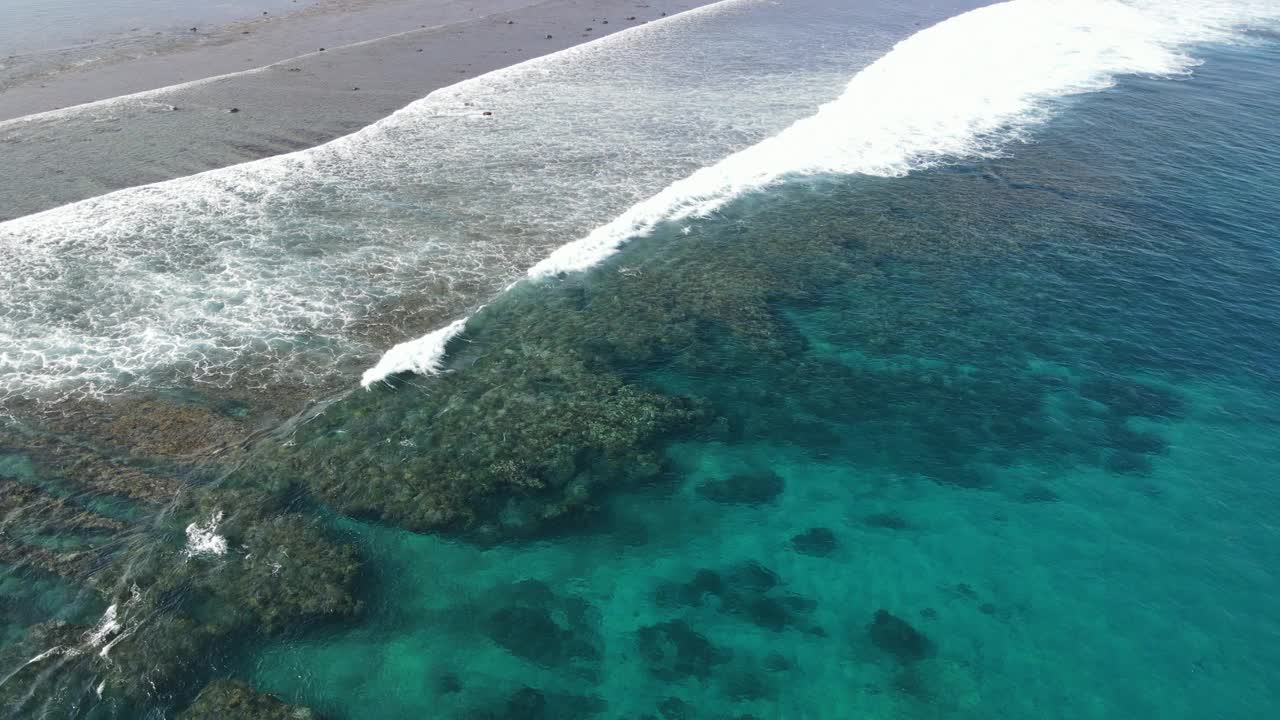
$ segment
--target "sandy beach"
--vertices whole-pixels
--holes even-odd
[[[483,3],[430,0],[414,3],[361,1],[320,5],[292,15],[232,24],[197,35],[190,44],[167,45],[147,54],[132,53],[7,86],[0,94],[0,138],[8,170],[0,176],[0,222],[126,187],[155,182],[317,145],[357,130],[432,92],[461,80],[601,37],[707,3],[701,0],[495,0]]]

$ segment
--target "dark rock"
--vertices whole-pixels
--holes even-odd
[[[774,692],[773,688],[762,677],[750,672],[732,672],[722,679],[721,683],[724,694],[735,701],[749,701],[758,700],[772,696]]]
[[[937,618],[937,611],[933,608],[927,607],[922,609],[919,613],[922,618],[931,620]]]
[[[228,112],[233,114],[238,113],[240,112],[239,108],[235,107],[228,109]]]
[[[490,111],[483,111],[482,114],[484,116],[492,116],[494,112]]]
[[[925,658],[932,654],[933,648],[931,641],[907,622],[884,609],[876,611],[873,621],[868,629],[871,640],[877,647],[895,657],[899,662],[906,663],[914,662]]]
[[[728,579],[729,584],[734,592],[760,594],[765,593],[779,585],[780,579],[772,570],[755,561],[751,561],[737,566],[730,571]]]
[[[723,590],[723,581],[719,574],[712,570],[704,568],[697,571],[693,579],[690,581],[689,586],[698,593],[708,593],[719,595]]]
[[[998,611],[995,605],[991,603],[983,603],[979,608],[980,612],[987,615],[993,615]]]
[[[696,488],[700,496],[713,502],[728,504],[761,504],[773,501],[784,490],[784,480],[772,471],[757,472],[736,474],[726,478],[705,481]]]
[[[566,642],[566,631],[557,624],[545,609],[514,606],[498,610],[490,616],[487,625],[487,633],[492,640],[513,654],[545,667],[557,667],[567,659]]]
[[[825,557],[831,554],[839,546],[835,535],[830,529],[818,527],[809,529],[792,537],[791,543],[796,552],[807,555],[818,557]]]
[[[638,646],[651,674],[663,680],[672,681],[692,677],[702,680],[709,678],[715,666],[728,662],[730,653],[715,646],[704,636],[696,632],[684,620],[674,620],[641,628],[638,633]]]
[[[553,37],[551,34],[547,34],[549,35],[546,35],[546,39],[553,39]]]
[[[210,683],[187,709],[178,715],[179,720],[298,720],[314,720],[318,717],[310,709],[285,704],[273,696],[257,692],[246,684],[233,680],[219,680]]]

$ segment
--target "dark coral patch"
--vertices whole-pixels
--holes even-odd
[[[1148,455],[1124,451],[1116,451],[1109,455],[1104,464],[1105,469],[1112,473],[1123,474],[1146,475],[1152,471],[1152,465]]]
[[[546,668],[560,668],[580,666],[584,662],[589,665],[600,659],[600,640],[589,615],[590,606],[579,598],[558,596],[546,584],[536,580],[524,580],[511,586],[504,598],[509,603],[488,613],[483,629],[491,640],[516,656]]]
[[[873,643],[879,648],[903,663],[911,663],[925,658],[933,653],[933,644],[925,635],[904,620],[884,609],[876,611],[873,621],[868,628],[869,635]]]
[[[791,544],[795,551],[801,554],[817,557],[826,557],[833,553],[838,546],[838,541],[834,533],[829,528],[815,527],[792,537]]]
[[[598,716],[607,709],[607,703],[599,697],[549,693],[525,686],[487,706],[471,708],[458,715],[459,720],[546,720],[584,720]]]
[[[669,681],[691,678],[702,680],[709,678],[715,667],[728,661],[731,656],[729,651],[719,648],[683,620],[674,620],[640,628],[637,641],[640,653],[651,673],[658,678]]]
[[[1115,414],[1123,416],[1136,416],[1154,418],[1180,418],[1184,412],[1184,404],[1180,397],[1167,390],[1148,384],[1113,376],[1095,378],[1080,385],[1079,392],[1084,397],[1104,405]]]
[[[757,562],[749,561],[720,572],[702,568],[689,581],[682,583],[666,583],[659,586],[656,593],[658,603],[663,606],[682,606],[699,607],[710,605],[725,614],[735,616],[753,624],[776,632],[791,627],[800,626],[810,632],[818,632],[814,627],[803,627],[803,616],[812,612],[816,604],[811,599],[781,591],[782,582],[775,572]]]
[[[241,720],[314,720],[319,717],[308,708],[288,705],[273,696],[258,692],[241,682],[232,680],[219,680],[209,684],[189,707],[179,715],[180,720],[225,720],[232,717]]]

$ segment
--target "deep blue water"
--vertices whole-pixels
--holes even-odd
[[[362,565],[353,589],[362,607],[349,619],[295,623],[270,636],[242,631],[181,669],[190,678],[231,675],[328,718],[753,718],[1256,719],[1280,710],[1280,618],[1273,609],[1280,590],[1280,409],[1280,42],[1257,35],[1250,44],[1201,48],[1195,74],[1177,79],[1124,77],[1114,89],[1062,100],[1053,119],[999,159],[955,163],[897,178],[834,176],[795,178],[737,199],[710,217],[664,226],[589,272],[519,286],[480,312],[450,347],[449,373],[350,395],[267,442],[214,488],[266,498],[354,547]],[[468,501],[457,477],[414,485],[428,449],[473,465],[538,465],[550,487],[507,487],[479,504],[481,519],[429,532],[408,531]],[[192,622],[148,641],[159,658],[184,634],[221,624],[223,612],[190,577],[163,596]],[[4,594],[32,622],[67,612],[74,591],[52,580]],[[137,716],[145,711],[109,696],[87,716]],[[266,590],[244,601],[255,608],[279,601]],[[697,419],[663,425],[673,406]],[[320,572],[297,585],[324,594]],[[174,698],[158,689],[152,717]],[[264,548],[287,572],[291,557]]]

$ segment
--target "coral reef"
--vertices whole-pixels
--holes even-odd
[[[178,716],[179,720],[228,720],[232,718],[239,720],[320,720],[320,717],[307,708],[289,705],[272,696],[255,691],[246,684],[233,680],[217,680],[206,686],[191,705]]]
[[[639,630],[637,638],[638,649],[650,672],[661,680],[674,681],[690,678],[705,680],[710,677],[715,667],[729,661],[732,653],[717,647],[683,620],[674,620],[643,627]]]
[[[901,618],[882,608],[877,610],[871,623],[868,627],[868,633],[874,645],[904,664],[912,663],[923,659],[933,654],[934,650],[933,644],[925,635]]]
[[[817,527],[805,531],[792,537],[791,544],[795,551],[801,554],[817,557],[826,557],[832,554],[838,548],[839,543],[833,531],[827,528]]]
[[[781,591],[781,581],[773,571],[756,562],[747,562],[720,572],[709,569],[700,569],[688,582],[660,584],[656,594],[659,605],[699,607],[711,602],[718,611],[774,632],[779,632],[789,627],[797,627],[806,631],[820,634],[821,630],[806,623],[805,618],[814,608],[813,600],[794,594]]]
[[[482,706],[468,709],[458,716],[459,720],[584,720],[600,716],[607,708],[605,701],[598,697],[559,693],[551,693],[526,686],[514,691],[506,697]]]
[[[704,414],[693,401],[644,391],[607,372],[594,372],[575,353],[509,348],[476,360],[464,372],[436,378],[421,394],[408,385],[393,393],[382,390],[354,395],[298,429],[291,442],[272,445],[250,464],[252,471],[303,485],[335,508],[355,516],[374,517],[415,530],[454,530],[494,537],[527,534],[557,520],[589,509],[600,490],[650,480],[661,474],[661,464],[652,450],[662,438],[700,423]]]
[[[591,675],[602,656],[602,642],[586,603],[577,597],[556,595],[546,584],[535,580],[526,580],[518,583],[505,594],[511,601],[489,613],[485,622],[485,633],[496,643],[515,655],[538,665],[551,669],[571,670],[579,674]]]

